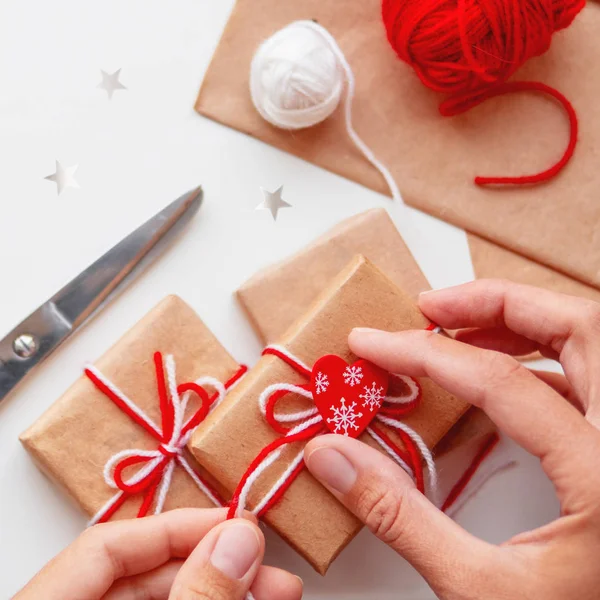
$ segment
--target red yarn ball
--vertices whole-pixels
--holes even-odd
[[[565,153],[555,165],[536,175],[511,177],[475,177],[475,183],[479,185],[496,184],[534,184],[549,180],[564,168],[574,153],[578,132],[577,116],[571,104],[559,91],[539,82],[508,82],[509,78],[530,58],[541,55],[549,49],[553,33],[569,26],[585,5],[585,0],[382,0],[382,14],[389,42],[399,57],[413,67],[421,81],[430,89],[447,94],[448,98],[440,104],[440,111],[445,117],[461,113],[491,97],[521,91],[541,92],[550,95],[562,105],[568,116],[570,124],[570,139]]]
[[[585,0],[382,0],[382,14],[389,42],[400,58],[412,66],[423,83],[433,90],[449,94],[452,98],[439,107],[444,115],[455,114],[473,106],[480,94],[508,80],[528,59],[548,51],[553,33],[568,26],[585,5]]]

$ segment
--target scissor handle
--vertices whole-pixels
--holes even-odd
[[[70,323],[60,314],[53,302],[46,302],[22,322],[5,337],[0,342],[0,403],[21,380],[39,363],[56,349],[73,332]]]

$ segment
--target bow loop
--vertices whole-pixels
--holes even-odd
[[[107,461],[104,470],[104,478],[109,487],[123,491],[131,495],[141,493],[147,490],[155,479],[163,470],[165,465],[170,459],[165,456],[158,450],[144,451],[137,449],[129,449],[116,454]],[[137,470],[126,479],[125,470],[138,466]]]
[[[311,419],[318,414],[318,410],[316,406],[300,411],[286,413],[275,411],[277,403],[289,394],[296,394],[313,402],[313,398],[309,384],[298,385],[281,383],[268,386],[261,394],[259,398],[259,406],[267,421],[275,431],[285,435],[304,421]],[[288,427],[284,424],[290,424]]]

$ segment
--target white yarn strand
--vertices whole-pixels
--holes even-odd
[[[182,435],[182,430],[193,417],[184,422],[184,415],[191,392],[187,392],[182,399],[177,390],[175,361],[172,355],[166,355],[165,360],[165,370],[167,378],[167,384],[174,410],[174,422],[173,433],[168,444],[162,444],[165,450],[174,454],[164,468],[155,504],[155,515],[162,512],[170,487],[176,463],[180,464],[198,487],[217,507],[221,503],[200,479],[184,457],[182,451],[194,430],[189,431],[186,435]],[[103,470],[104,479],[108,486],[118,490],[114,477],[115,466],[122,460],[131,456],[147,457],[152,459],[124,482],[129,485],[134,485],[150,474],[165,457],[159,450],[146,450],[128,449],[116,453],[108,459]],[[115,385],[111,382],[94,366],[85,367],[90,371],[160,437],[162,437],[161,430],[144,411],[135,404]],[[217,398],[211,407],[211,410],[222,401],[226,393],[225,386],[216,378],[205,376],[194,381],[198,386],[211,385],[217,392]],[[97,523],[121,498],[124,492],[120,491],[104,504],[89,522],[90,526]]]
[[[176,464],[174,459],[171,459],[165,469],[162,478],[159,490],[156,498],[154,515],[162,513],[168,492],[171,484],[173,472]]]
[[[420,389],[417,383],[411,377],[400,375],[395,375],[393,376],[403,381],[407,386],[411,392],[409,396],[386,396],[386,402],[393,404],[409,404],[417,399],[420,393]]]
[[[93,365],[87,365],[86,369],[94,374],[97,379],[99,380],[133,412],[151,428],[159,437],[162,436],[162,431],[152,420],[149,416],[145,413],[132,401],[115,385],[109,380]]]
[[[255,483],[260,477],[281,455],[284,449],[283,447],[279,447],[266,456],[254,471],[250,475],[246,481],[240,492],[236,514],[239,518],[245,510],[249,493]],[[295,467],[290,469],[291,464],[284,472],[267,493],[259,505],[263,507],[273,496],[285,482]],[[293,428],[286,434],[286,438],[292,436],[322,421],[321,414],[309,419]],[[261,511],[255,507],[252,511],[255,514]],[[294,459],[303,458],[303,452]]]
[[[90,527],[98,523],[102,518],[121,498],[124,492],[119,491],[105,503],[89,521],[88,520],[87,526]]]
[[[404,470],[408,473],[410,477],[414,479],[414,472],[406,462],[370,427],[367,427],[366,431],[395,462]]]
[[[392,175],[384,164],[379,161],[373,152],[357,134],[352,123],[352,103],[355,91],[355,79],[351,68],[337,42],[327,30],[313,21],[301,20],[292,23],[277,32],[260,45],[253,58],[250,70],[250,93],[254,106],[264,119],[276,127],[293,130],[309,127],[322,122],[334,112],[340,103],[345,85],[344,115],[346,130],[351,140],[368,161],[381,173],[389,188],[393,199],[402,203],[402,197]]]
[[[266,413],[266,406],[271,395],[279,391],[285,391],[299,395],[311,400],[313,397],[311,392],[299,386],[285,383],[278,383],[267,386],[259,396],[259,407],[264,416]],[[314,416],[319,411],[316,407],[293,413],[274,413],[275,420],[280,423],[287,423],[297,421]]]
[[[426,464],[429,475],[429,495],[431,500],[437,505],[437,471],[432,453],[423,440],[412,428],[400,421],[380,415],[377,415],[376,419],[389,426],[395,429],[399,429],[405,432],[412,440],[418,448]]]
[[[253,515],[258,515],[285,483],[304,458],[304,450],[301,450],[298,454],[288,466],[277,481],[261,501],[252,511]]]
[[[213,492],[207,487],[197,475],[188,462],[182,454],[177,456],[177,460],[180,465],[188,474],[192,478],[196,484],[208,498],[212,501],[215,506],[219,506],[221,505],[219,501],[215,496]]]

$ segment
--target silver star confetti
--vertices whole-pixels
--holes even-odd
[[[274,220],[276,220],[279,209],[291,207],[293,206],[285,201],[281,197],[283,186],[281,186],[273,192],[271,192],[261,187],[264,199],[254,210],[264,210],[266,209],[270,211]]]
[[[74,165],[66,168],[62,166],[58,160],[56,160],[56,169],[54,173],[43,178],[56,183],[57,189],[57,194],[60,195],[64,189],[69,187],[74,188],[80,188],[74,177],[74,175],[79,165]]]
[[[119,69],[111,74],[101,70],[102,78],[102,82],[98,84],[97,88],[104,89],[107,93],[109,101],[116,90],[126,90],[127,88],[119,81],[119,77],[121,69]]]

